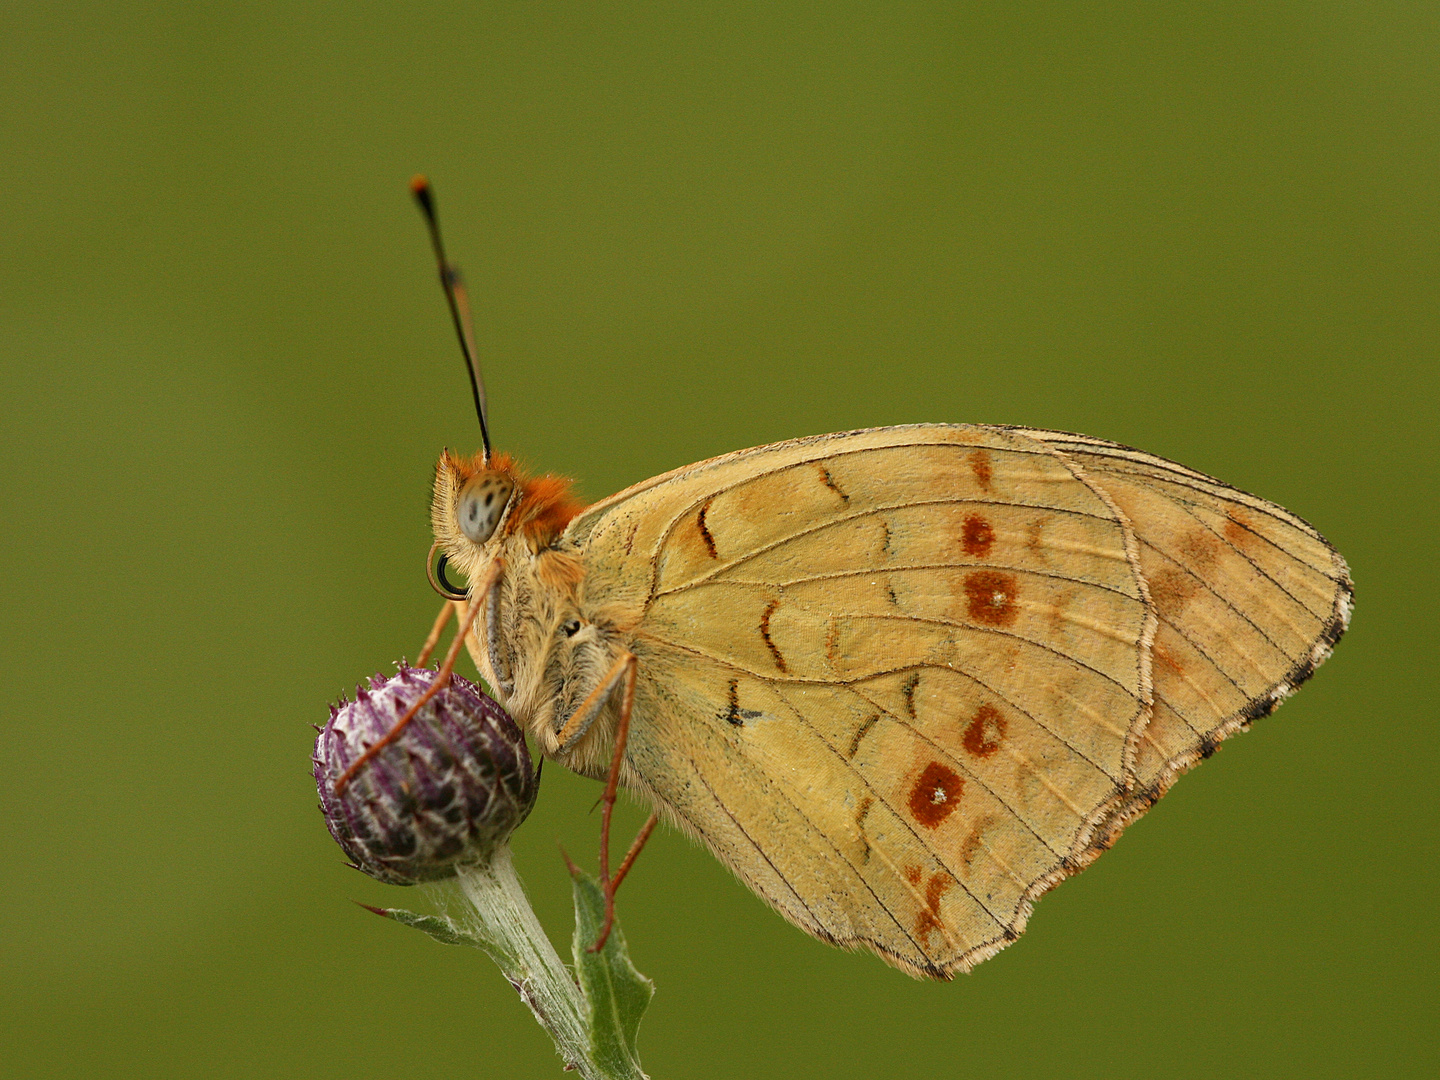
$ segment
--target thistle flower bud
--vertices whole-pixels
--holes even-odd
[[[332,706],[330,718],[317,736],[313,772],[329,831],[359,870],[387,883],[408,885],[449,877],[462,867],[487,863],[529,813],[539,789],[522,734],[507,713],[473,684],[456,675],[412,718],[396,740],[363,766],[337,796],[336,783],[354,761],[387,734],[437,677],[436,671],[402,665],[395,677],[374,676],[368,689],[358,687],[355,701]]]

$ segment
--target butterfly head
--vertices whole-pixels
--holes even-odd
[[[533,553],[551,545],[582,507],[572,496],[570,481],[553,476],[528,477],[507,454],[478,454],[471,458],[452,455],[447,449],[437,463],[432,504],[432,524],[437,545],[457,568],[473,578],[508,543],[520,542]]]

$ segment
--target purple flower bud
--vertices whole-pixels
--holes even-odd
[[[362,767],[337,797],[335,784],[353,762],[391,730],[409,708],[436,680],[436,671],[402,665],[395,677],[374,676],[369,689],[357,688],[356,702],[332,706],[330,719],[317,738],[313,772],[329,831],[359,870],[387,883],[408,885],[449,877],[460,867],[485,863],[531,811],[539,786],[521,733],[507,713],[473,684],[455,675],[415,716],[396,739]]]

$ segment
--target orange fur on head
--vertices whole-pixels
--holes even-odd
[[[503,453],[493,453],[487,463],[480,452],[470,459],[459,458],[445,449],[438,465],[438,471],[454,474],[456,492],[475,474],[486,471],[503,474],[515,484],[517,494],[504,526],[504,536],[520,531],[536,550],[550,545],[585,505],[572,494],[572,482],[568,479],[548,474],[532,478],[524,474],[511,455]]]
[[[548,546],[585,506],[572,495],[572,482],[568,479],[547,474],[536,478],[521,481],[519,498],[513,510],[507,532],[523,529],[525,535],[538,547]]]

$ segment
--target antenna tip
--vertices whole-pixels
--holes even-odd
[[[410,181],[409,186],[412,193],[425,215],[433,220],[434,216],[434,204],[432,191],[428,179],[422,174],[416,174]]]

